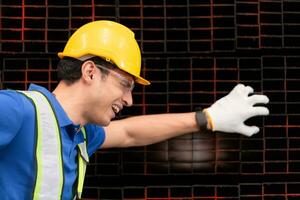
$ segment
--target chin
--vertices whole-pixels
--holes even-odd
[[[93,118],[94,124],[96,124],[100,126],[108,126],[112,120],[113,118],[115,116],[110,113],[108,114],[109,113],[104,113],[102,114],[97,114],[97,117],[95,118]]]
[[[108,126],[110,124],[111,120],[112,119],[108,119],[108,120],[101,121],[100,123],[96,123],[102,126]]]

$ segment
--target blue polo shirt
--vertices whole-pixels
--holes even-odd
[[[1,200],[28,200],[32,198],[36,174],[35,143],[36,132],[35,131],[35,111],[33,105],[24,95],[12,90],[1,90],[0,93],[0,196]],[[53,107],[56,113],[61,131],[63,154],[64,182],[63,193],[63,199],[72,199],[75,190],[77,186],[75,183],[77,176],[77,144],[83,142],[83,136],[81,132],[76,133],[76,129],[80,126],[73,124],[55,97],[45,88],[32,84],[28,89],[39,91],[46,95]],[[88,153],[90,157],[101,145],[105,138],[104,128],[90,124],[85,126],[88,143]]]

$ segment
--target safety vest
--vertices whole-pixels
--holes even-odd
[[[35,91],[19,91],[20,93],[25,95],[34,104],[36,115],[36,145],[35,149],[36,163],[36,169],[37,169],[33,194],[33,200],[62,199],[62,194],[64,182],[64,173],[62,153],[62,149],[60,129],[56,115],[48,99],[41,92]],[[84,136],[84,142],[77,145],[78,149],[78,170],[77,189],[77,193],[73,199],[80,199],[82,192],[86,166],[89,161],[87,150],[86,133],[84,128],[81,129]]]

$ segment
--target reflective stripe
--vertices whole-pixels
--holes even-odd
[[[37,116],[37,141],[36,148],[37,170],[37,174],[33,197],[33,199],[61,199],[62,190],[63,184],[63,175],[61,147],[61,142],[60,138],[59,129],[55,116],[50,104],[44,95],[38,92],[34,91],[25,91],[21,92],[31,99],[32,99],[35,104]]]
[[[82,143],[78,144],[78,145],[80,152],[79,152],[81,156],[81,158],[85,160],[85,162],[89,163],[87,162],[89,162],[89,158],[87,152],[86,146],[86,142],[85,141]]]
[[[78,181],[77,192],[77,196],[80,200],[81,198],[83,188],[84,180],[86,169],[87,163],[89,162],[89,158],[87,153],[86,144],[86,133],[84,128],[81,129],[81,130],[84,136],[84,142],[79,144],[78,145],[79,152],[78,153]]]

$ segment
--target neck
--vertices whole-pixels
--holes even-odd
[[[56,98],[68,116],[74,124],[84,125],[86,123],[85,122],[82,117],[82,112],[83,107],[81,101],[83,93],[82,92],[81,88],[76,85],[79,83],[74,83],[69,85],[62,81],[61,81],[52,93]]]

